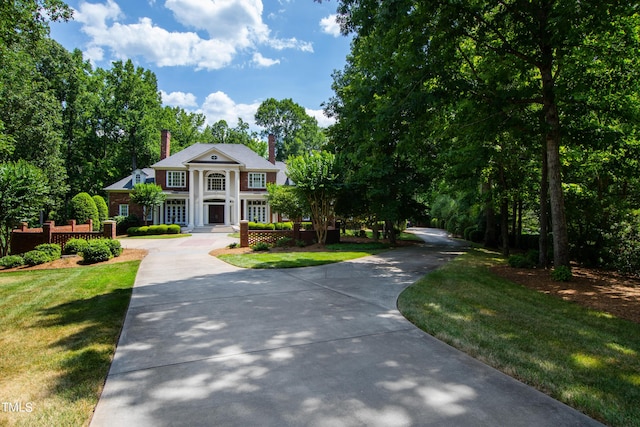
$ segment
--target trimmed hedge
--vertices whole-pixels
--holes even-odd
[[[86,239],[76,238],[72,238],[67,241],[65,245],[64,254],[71,255],[80,253],[88,246],[88,242]]]
[[[106,239],[97,239],[89,242],[89,243],[82,253],[82,256],[85,263],[90,264],[100,262],[107,261],[113,257],[113,254],[109,245],[107,244]]]
[[[98,209],[94,200],[87,192],[82,192],[75,195],[70,202],[70,216],[78,221],[78,224],[83,224],[87,223],[90,218],[93,222],[93,226],[94,230],[99,230],[100,226],[100,219]]]
[[[44,243],[46,244],[41,244],[35,247],[34,250],[45,253],[49,257],[49,261],[53,261],[61,258],[62,253],[60,245],[56,244],[50,244]]]
[[[111,239],[102,239],[107,245],[112,253],[113,257],[119,257],[122,253],[123,249],[119,240]]]
[[[170,225],[163,224],[159,225],[155,225],[136,227],[129,227],[127,230],[127,234],[131,236],[158,235],[165,234],[180,234],[182,228],[177,224],[172,224]]]
[[[10,255],[0,258],[0,266],[7,268],[12,268],[21,266],[25,264],[25,262],[22,256],[18,255]]]
[[[26,252],[23,256],[25,264],[29,266],[34,266],[46,263],[52,261],[49,255],[45,252],[36,250],[31,250],[33,251]]]

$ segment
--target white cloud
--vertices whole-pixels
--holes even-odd
[[[267,46],[277,50],[292,49],[313,53],[313,45],[309,42],[301,41],[294,38],[286,39],[270,38],[270,28],[262,21],[263,6],[261,0],[166,0],[164,6],[172,11],[176,20],[185,27],[198,31],[206,31],[208,38],[203,38],[199,33],[187,31],[169,31],[155,24],[147,17],[140,17],[137,23],[128,24],[122,23],[123,13],[115,0],[107,0],[103,3],[92,3],[82,2],[75,14],[76,20],[83,24],[82,31],[91,38],[85,49],[85,56],[94,62],[106,59],[106,49],[110,50],[112,56],[118,59],[141,57],[160,66],[194,66],[198,69],[219,69],[230,65],[238,53],[248,50],[255,50],[260,46]],[[254,55],[253,61],[260,66],[274,65],[278,61]]]
[[[335,119],[326,116],[323,110],[315,110],[306,108],[306,113],[310,116],[316,118],[319,127],[326,128],[336,123]]]
[[[249,124],[251,129],[257,130],[254,117],[257,110],[260,105],[260,101],[250,104],[237,104],[224,92],[219,91],[208,95],[199,112],[202,112],[207,118],[207,124],[213,124],[220,120],[225,120],[230,127],[236,127],[239,117]]]
[[[177,106],[185,108],[194,107],[199,107],[195,95],[191,93],[178,92],[174,92],[168,93],[162,90],[160,90],[162,99],[164,105]]]
[[[261,54],[257,52],[258,53],[254,53],[253,58],[253,62],[256,66],[261,67],[269,67],[278,64],[280,64],[280,60],[276,60],[268,58],[266,58]]]
[[[320,26],[323,32],[327,34],[331,35],[335,37],[339,37],[341,33],[340,32],[340,26],[337,21],[337,14],[332,14],[320,20]]]

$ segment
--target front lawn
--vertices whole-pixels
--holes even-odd
[[[129,302],[133,284],[140,261],[129,261],[112,264],[48,270],[0,273],[0,377],[0,397],[4,405],[0,413],[0,425],[37,426],[78,426],[87,424],[96,405],[108,371]]]
[[[527,288],[496,276],[489,271],[488,266],[503,262],[496,254],[477,249],[462,255],[438,270],[428,275],[402,293],[397,306],[407,318],[423,330],[492,366],[611,426],[640,426],[640,324],[625,320]]]

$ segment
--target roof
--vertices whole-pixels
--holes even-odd
[[[242,144],[205,144],[199,143],[190,146],[152,165],[153,168],[175,168],[182,169],[186,168],[188,163],[203,163],[206,161],[198,161],[196,160],[211,152],[216,152],[230,159],[237,164],[243,165],[246,169],[261,170],[276,170],[278,167],[256,153],[248,147]],[[215,164],[215,162],[207,162],[211,163]]]
[[[128,175],[128,176],[105,188],[105,190],[109,191],[124,190],[132,190],[134,185],[133,184],[133,174]],[[144,168],[140,169],[146,176],[144,183],[155,183],[155,170],[150,168]]]

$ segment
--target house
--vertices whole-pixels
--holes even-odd
[[[244,145],[238,144],[195,144],[170,156],[170,132],[161,131],[161,160],[149,168],[135,169],[131,175],[105,188],[108,193],[109,216],[136,214],[142,220],[142,208],[130,201],[130,193],[136,183],[155,183],[162,187],[167,197],[165,202],[149,214],[148,220],[156,224],[179,224],[189,229],[213,225],[238,225],[242,219],[265,223],[279,220],[277,214],[271,211],[267,199],[267,183],[285,184],[287,180],[285,172],[286,164],[275,161],[275,139],[269,136],[269,160],[265,159]]]

